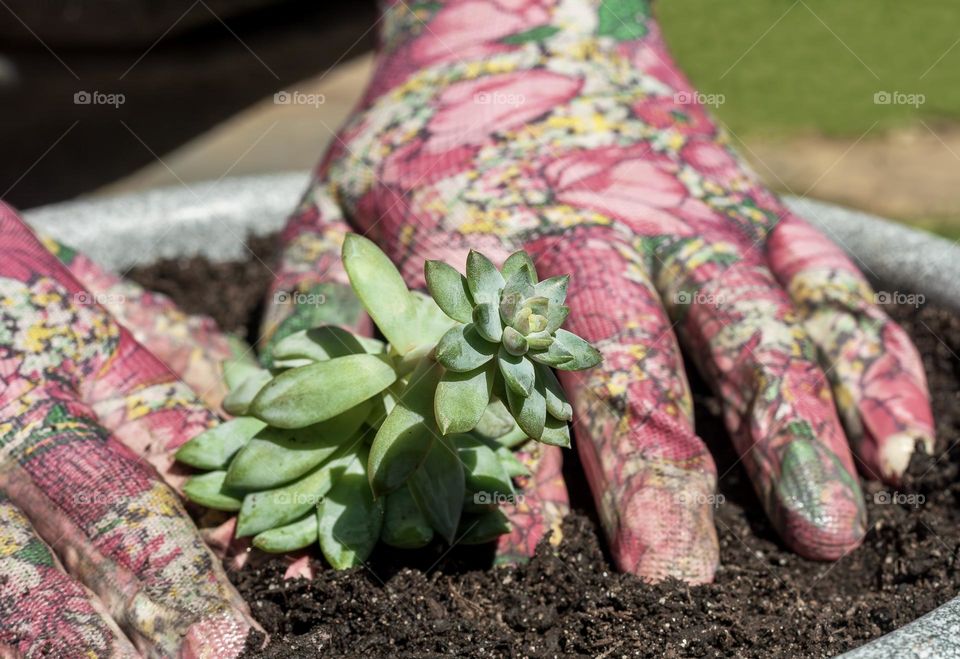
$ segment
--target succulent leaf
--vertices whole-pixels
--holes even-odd
[[[375,499],[369,486],[365,468],[368,458],[366,448],[359,446],[352,461],[347,465],[330,490],[317,505],[318,535],[321,550],[328,563],[336,569],[345,569],[359,565],[368,558],[380,536],[384,513],[383,499]]]
[[[503,327],[497,307],[492,303],[482,303],[475,306],[473,312],[474,327],[479,335],[486,340],[493,343],[500,343],[503,332]]]
[[[539,440],[543,433],[547,416],[544,386],[542,382],[537,382],[528,397],[522,397],[515,393],[513,389],[507,386],[507,396],[509,407],[517,421],[519,426],[529,437]]]
[[[535,284],[535,295],[546,298],[554,305],[562,305],[566,299],[568,286],[570,278],[568,274],[563,276],[552,277]]]
[[[224,380],[227,386],[228,391],[233,391],[251,376],[263,370],[259,364],[253,359],[246,355],[238,355],[224,361],[222,365]]]
[[[503,346],[511,355],[517,356],[521,356],[525,354],[529,348],[529,345],[526,337],[512,327],[509,326],[504,329],[502,340]]]
[[[352,287],[361,303],[398,355],[402,355],[422,343],[417,330],[417,306],[400,273],[387,256],[371,241],[357,234],[347,234],[342,249],[342,259]]]
[[[519,250],[509,255],[505,261],[501,270],[502,275],[508,282],[516,272],[526,267],[525,275],[530,284],[537,284],[537,274],[535,265],[529,254],[523,250]]]
[[[510,477],[505,470],[497,453],[482,441],[469,435],[455,435],[450,438],[455,445],[464,468],[466,486],[470,491],[490,495],[510,495],[514,493],[514,488]]]
[[[374,339],[357,336],[338,326],[328,325],[293,333],[280,341],[273,347],[272,356],[276,363],[293,359],[309,359],[315,361],[320,361],[355,354],[378,354],[384,351],[384,344]]]
[[[179,448],[176,453],[176,459],[193,467],[206,470],[218,470],[226,468],[235,454],[267,425],[254,417],[237,417],[203,432]]]
[[[479,514],[466,517],[462,520],[459,531],[459,543],[467,545],[485,544],[510,531],[509,520],[501,510],[495,508]]]
[[[498,364],[508,390],[519,396],[526,397],[530,395],[533,390],[535,381],[535,371],[533,363],[524,357],[510,354],[502,345],[498,355]]]
[[[235,388],[231,390],[223,400],[223,407],[230,415],[241,416],[247,415],[252,402],[258,394],[272,379],[271,373],[263,368],[251,371],[245,379]]]
[[[457,372],[464,372],[473,370],[491,360],[497,351],[497,345],[484,340],[473,325],[469,324],[452,327],[440,340],[436,349],[436,358],[446,369]]]
[[[236,511],[241,509],[243,494],[224,486],[226,471],[218,470],[190,477],[183,486],[184,493],[190,500],[215,510],[230,511]]]
[[[286,525],[300,518],[309,511],[313,510],[321,498],[331,489],[335,477],[355,459],[357,446],[344,446],[334,457],[320,465],[297,480],[280,488],[249,493],[245,496],[237,518],[236,537],[252,536],[273,528]]]
[[[466,267],[466,276],[470,292],[475,304],[499,302],[500,292],[505,287],[505,280],[499,271],[487,257],[478,252],[471,250],[468,255]]]
[[[318,541],[318,526],[317,515],[313,510],[302,518],[292,523],[265,531],[255,536],[252,541],[254,547],[268,553],[284,553],[299,550]]]
[[[499,301],[499,311],[504,323],[512,324],[524,300],[534,295],[534,290],[526,265],[512,275],[507,280]]]
[[[369,455],[368,473],[371,488],[377,497],[399,488],[424,461],[438,433],[434,411],[434,396],[444,368],[431,360],[424,360],[411,376],[409,383],[402,393],[395,407],[386,418],[374,438]]]
[[[507,433],[516,427],[516,422],[503,401],[499,398],[495,396],[490,402],[478,423],[472,431],[474,435],[490,439],[494,439]]]
[[[385,511],[383,525],[381,531],[381,540],[390,546],[407,549],[418,548],[426,545],[433,539],[434,531],[414,500],[409,488],[405,486],[385,496]]]
[[[250,405],[250,413],[273,426],[280,428],[300,428],[333,418],[369,398],[381,392],[396,380],[397,374],[384,356],[357,354],[332,359],[285,371],[277,376],[262,388]]]
[[[372,402],[368,400],[331,419],[295,431],[276,429],[268,429],[252,439],[237,455],[229,466],[226,483],[231,487],[243,490],[261,490],[277,487],[306,473],[334,455],[342,445],[358,441],[357,433],[372,408]]]
[[[441,310],[451,318],[463,323],[468,323],[472,322],[473,301],[468,288],[466,278],[449,265],[441,261],[431,260],[425,263],[425,278],[429,292]]]
[[[461,373],[446,371],[441,378],[436,390],[435,401],[435,411],[437,423],[441,434],[459,433],[471,431],[478,423],[489,403],[495,374],[492,364],[485,364],[472,371]]]
[[[562,448],[570,448],[570,431],[568,422],[560,420],[548,415],[546,419],[543,433],[539,440],[543,443],[558,446]]]
[[[565,330],[559,329],[555,334],[555,340],[548,351],[558,344],[566,353],[571,355],[572,359],[555,367],[562,370],[581,370],[594,367],[601,362],[602,358],[600,352],[584,339]]]
[[[556,376],[550,368],[540,364],[536,366],[537,372],[537,377],[542,380],[545,386],[545,396],[548,413],[555,418],[564,421],[572,421],[573,413],[572,407],[566,399],[561,385]]]
[[[547,330],[539,332],[534,332],[524,337],[529,350],[545,350],[552,344],[554,340],[551,332],[549,332],[549,320],[548,323]]]
[[[459,521],[464,499],[465,476],[463,466],[454,447],[446,437],[440,437],[433,444],[422,465],[414,472],[409,481],[410,491],[418,507],[432,526],[448,543],[453,544]]]

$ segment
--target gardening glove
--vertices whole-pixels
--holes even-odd
[[[0,263],[0,578],[0,649],[9,654],[68,656],[91,653],[97,656],[237,656],[254,622],[214,556],[201,539],[174,492],[161,481],[157,471],[176,481],[171,451],[218,420],[172,372],[132,338],[8,208],[0,204],[0,244],[5,258]]]
[[[645,0],[452,0],[433,3],[387,3],[383,8],[376,70],[359,109],[340,132],[286,231],[285,272],[343,280],[334,259],[317,247],[352,227],[378,242],[402,270],[410,286],[423,286],[424,259],[461,263],[472,247],[500,261],[519,247],[533,253],[540,276],[571,274],[569,329],[601,349],[604,362],[590,371],[560,375],[573,404],[578,448],[617,566],[652,579],[674,576],[693,582],[711,581],[719,557],[712,512],[717,476],[712,456],[694,431],[691,397],[677,338],[722,401],[724,421],[762,504],[785,543],[804,556],[830,561],[855,548],[865,532],[866,514],[856,472],[895,484],[918,443],[932,451],[933,425],[921,363],[906,336],[874,303],[874,294],[858,270],[837,247],[785,208],[742,163],[699,103],[700,97],[671,60]]]

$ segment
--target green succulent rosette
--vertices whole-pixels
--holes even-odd
[[[188,498],[209,508],[237,512],[237,537],[249,536],[257,549],[281,554],[317,543],[330,565],[341,569],[361,564],[379,541],[405,550],[425,546],[438,534],[448,542],[483,543],[509,530],[509,523],[495,503],[514,494],[513,478],[529,474],[511,450],[531,438],[567,447],[572,411],[551,368],[584,369],[599,363],[600,354],[582,339],[559,328],[570,311],[564,305],[567,277],[538,281],[533,264],[523,251],[510,256],[501,272],[479,253],[469,254],[466,277],[439,261],[425,264],[431,297],[408,289],[391,260],[369,240],[352,234],[343,243],[343,261],[355,295],[385,340],[363,337],[329,324],[280,336],[267,350],[269,367],[240,356],[223,364],[229,393],[223,407],[236,417],[198,436],[179,449],[177,459],[204,472],[190,478],[183,489]]]

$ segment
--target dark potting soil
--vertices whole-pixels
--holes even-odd
[[[938,426],[937,455],[915,457],[904,484],[896,493],[875,483],[863,483],[871,527],[861,547],[836,563],[813,563],[788,552],[777,539],[727,441],[718,412],[719,404],[690,370],[699,432],[713,449],[721,476],[719,488],[725,499],[716,509],[722,564],[712,584],[692,587],[676,581],[650,585],[631,575],[617,573],[609,560],[575,451],[566,452],[565,472],[575,508],[563,526],[563,541],[557,549],[545,547],[525,566],[490,568],[490,548],[447,548],[437,545],[413,553],[380,547],[365,567],[337,573],[318,562],[315,580],[283,580],[284,562],[275,558],[230,576],[272,639],[265,650],[252,638],[246,656],[290,659],[337,655],[412,656],[435,655],[486,656],[820,656],[838,654],[907,623],[952,598],[960,589],[960,572],[955,569],[960,541],[960,450],[955,446],[960,428],[960,318],[935,307],[890,306],[887,310],[909,331],[924,358]],[[269,282],[272,244],[268,238],[248,242],[260,260],[215,265],[199,258],[138,268],[132,276],[147,287],[167,293],[186,309],[211,315],[226,329],[245,333],[254,341],[261,300]]]

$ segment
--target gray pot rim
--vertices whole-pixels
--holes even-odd
[[[308,184],[309,174],[304,171],[241,177],[152,190],[114,197],[84,199],[35,208],[24,215],[34,228],[84,252],[105,267],[121,273],[159,259],[201,255],[218,262],[243,258],[249,252],[244,243],[247,235],[261,235],[279,231]],[[910,294],[960,313],[960,298],[953,283],[960,280],[960,248],[953,242],[875,216],[808,199],[786,197],[788,207],[818,227],[852,256],[880,293],[888,294],[891,299]],[[960,596],[910,623],[842,656],[857,659],[874,659],[884,657],[960,657]]]

